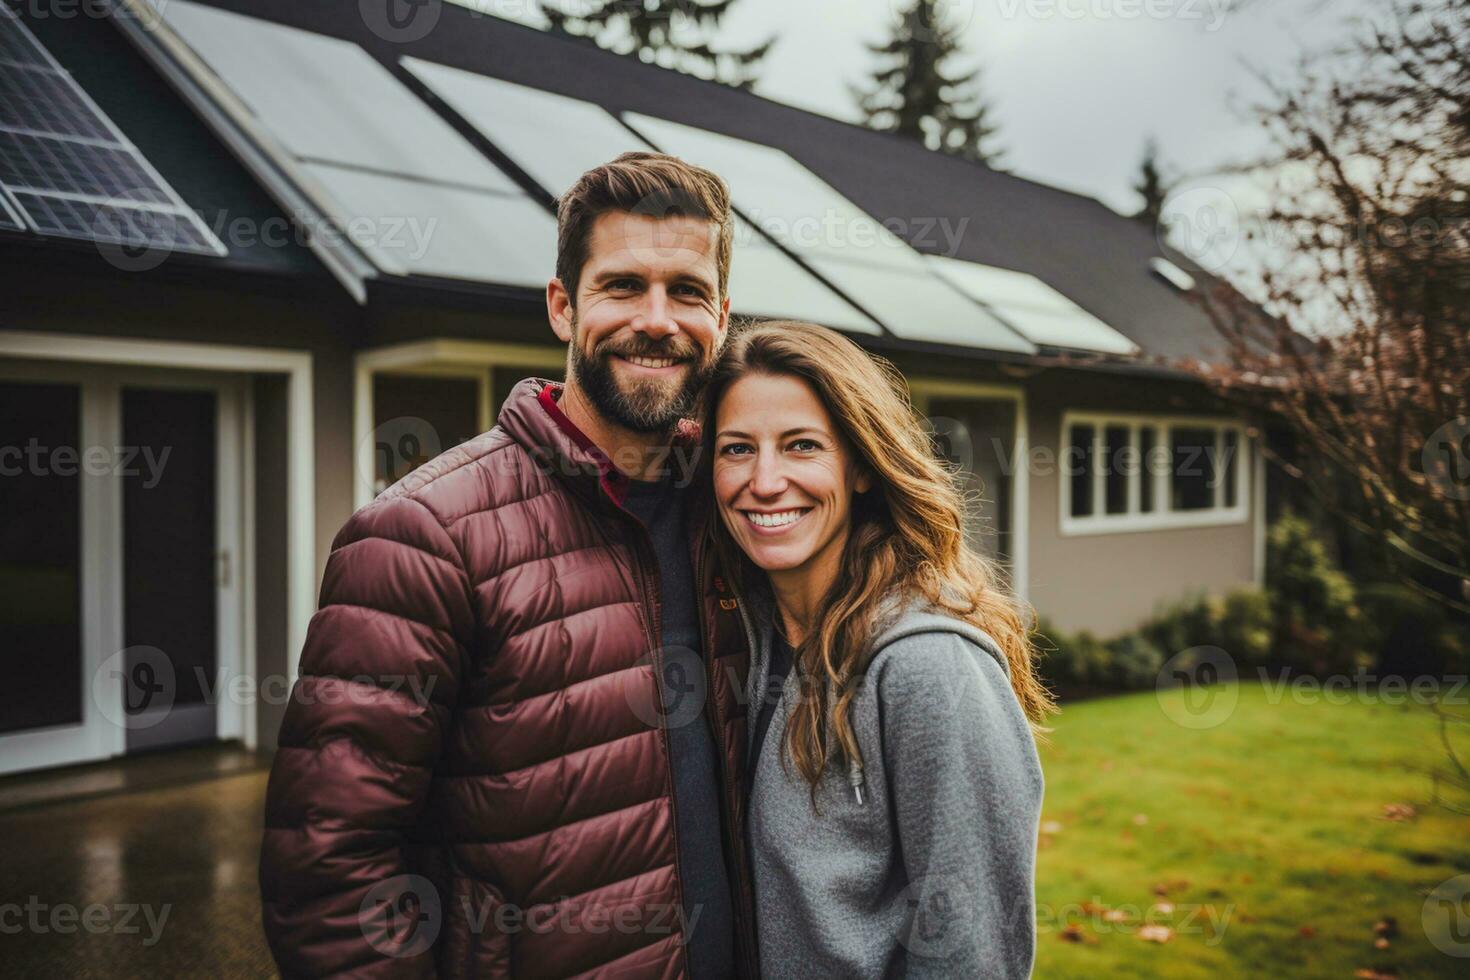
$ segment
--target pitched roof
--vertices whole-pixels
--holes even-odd
[[[585,40],[554,35],[449,3],[417,5],[417,16],[432,18],[416,29],[398,32],[371,25],[356,0],[304,4],[291,0],[199,0],[205,4],[352,41],[411,85],[399,59],[410,56],[596,103],[613,112],[643,113],[778,147],[795,158],[919,250],[1033,275],[1136,344],[1144,362],[1193,357],[1211,359],[1221,347],[1216,330],[1192,299],[1150,269],[1150,260],[1164,253],[1183,266],[1185,261],[1163,250],[1148,227],[1113,212],[1094,199],[930,151],[921,145],[603,50]],[[192,155],[164,172],[209,221],[211,205],[239,208],[243,171],[224,160],[218,144],[200,146]],[[302,262],[291,250],[273,250],[259,256],[261,262]],[[160,158],[187,155],[168,140],[154,139]],[[144,113],[142,96],[118,111]],[[228,191],[232,202],[217,202]]]
[[[1091,198],[927,150],[917,143],[789,106],[734,88],[654,66],[598,48],[587,40],[558,36],[449,3],[442,4],[437,21],[420,39],[401,42],[380,37],[364,22],[356,2],[303,4],[285,0],[210,0],[218,6],[353,40],[388,66],[407,55],[594,102],[614,111],[636,111],[782,148],[881,221],[894,218],[893,227],[917,249],[1032,274],[1135,342],[1147,358],[1208,357],[1219,348],[1218,333],[1195,303],[1151,270],[1149,260],[1162,254],[1185,266],[1183,258],[1162,250],[1150,227],[1118,214]],[[939,218],[949,218],[951,231],[962,232],[952,253],[936,224]]]

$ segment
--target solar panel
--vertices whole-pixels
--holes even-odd
[[[179,250],[222,256],[227,250],[124,135],[114,125],[11,10],[0,5],[5,14],[0,19],[0,185],[8,194],[0,226],[16,229],[27,226],[39,234],[162,250]]]
[[[4,29],[0,29],[0,61],[10,62],[14,64],[36,64],[36,49],[19,34],[10,30],[8,24]],[[19,22],[18,16],[5,3],[0,3],[0,21]],[[43,65],[50,65],[49,59],[41,61]]]
[[[340,168],[330,164],[306,164],[309,172],[330,187],[341,208],[331,216],[381,268],[399,275],[406,271],[451,278],[489,281],[543,289],[554,268],[557,227],[543,207],[525,195],[510,196],[425,182],[414,183],[370,172]]]
[[[251,110],[264,121],[283,146],[299,159],[331,162],[444,183],[465,185],[515,194],[519,188],[369,54],[352,42],[182,0],[159,5],[165,20]]]
[[[198,55],[300,167],[304,192],[382,271],[392,275],[418,274],[543,288],[555,265],[555,219],[372,56],[351,42],[181,0],[158,6],[168,26]]]
[[[1033,275],[943,256],[926,256],[927,260],[938,273],[976,301],[982,303],[1029,340],[1038,345],[1120,354],[1135,354],[1139,347],[1125,336]]]
[[[5,136],[6,152],[0,155],[0,182],[11,187],[24,187],[39,191],[108,198],[123,197],[137,203],[169,204],[169,196],[162,188],[151,184],[151,178],[136,156],[122,147],[84,143],[48,136],[36,136],[11,132]]]
[[[649,149],[649,145],[601,107],[584,101],[413,58],[403,58],[402,65],[552,196],[560,196],[588,169],[607,162],[626,151]],[[770,243],[744,221],[737,219],[730,288],[734,312],[750,315],[810,320],[853,332],[876,334],[881,329],[868,317]]]
[[[1034,353],[1034,346],[931,272],[919,254],[879,222],[787,154],[775,148],[644,115],[628,113],[623,116],[642,135],[663,150],[718,172],[727,180],[738,208],[901,338],[1004,351]]]
[[[62,136],[89,138],[106,141],[113,138],[112,131],[85,102],[75,97],[75,85],[61,70],[6,64],[0,67],[0,125],[9,130],[52,133]],[[24,32],[29,30],[17,21],[5,25],[5,31]]]
[[[144,248],[178,248],[213,254],[212,240],[207,230],[195,220],[190,222],[187,216],[171,212],[82,199],[74,199],[16,191],[15,198],[34,223],[37,231],[41,233]]]

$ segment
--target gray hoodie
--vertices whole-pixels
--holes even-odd
[[[755,885],[760,965],[765,980],[887,977],[1018,978],[1030,976],[1035,944],[1034,866],[1043,781],[1032,735],[1008,681],[1006,661],[992,639],[981,630],[916,605],[889,604],[872,647],[876,652],[850,713],[863,764],[861,772],[830,768],[818,789],[815,813],[808,784],[782,756],[785,721],[799,694],[796,668],[788,675],[754,770],[748,822]],[[752,597],[751,732],[767,679],[772,639],[772,611],[760,597]]]

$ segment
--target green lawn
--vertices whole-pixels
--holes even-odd
[[[1454,958],[1433,947],[1422,923],[1425,897],[1437,884],[1470,870],[1470,820],[1429,804],[1430,780],[1417,770],[1440,761],[1436,727],[1427,709],[1416,705],[1294,703],[1289,694],[1273,703],[1267,688],[1251,683],[1238,686],[1239,701],[1226,721],[1197,731],[1170,721],[1180,705],[1149,692],[1065,705],[1041,754],[1047,782],[1037,886],[1039,928],[1037,978],[1155,977],[1351,977],[1365,968],[1400,977],[1470,977],[1470,940]],[[1174,907],[1154,910],[1148,919],[1176,930],[1165,944],[1138,937],[1139,914],[1159,901]],[[1374,925],[1389,916],[1399,927],[1388,949],[1375,949]],[[1400,822],[1385,818],[1385,804],[1413,804],[1418,814]],[[1104,918],[1102,908],[1122,909],[1123,922]]]

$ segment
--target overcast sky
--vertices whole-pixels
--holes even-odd
[[[963,26],[970,63],[982,67],[1007,167],[1020,175],[1091,195],[1120,210],[1133,210],[1138,200],[1130,190],[1147,136],[1157,136],[1166,167],[1176,173],[1198,174],[1263,150],[1262,130],[1241,111],[1260,93],[1251,65],[1289,76],[1300,51],[1334,43],[1347,35],[1352,17],[1377,7],[1377,0],[1258,0],[1239,11],[1229,11],[1230,0],[943,0],[952,21]],[[778,38],[755,90],[764,96],[840,118],[855,118],[847,84],[861,81],[873,62],[863,42],[880,40],[906,0],[738,0],[716,42],[721,46],[744,46],[777,32]],[[525,22],[536,22],[532,0],[464,0]]]

